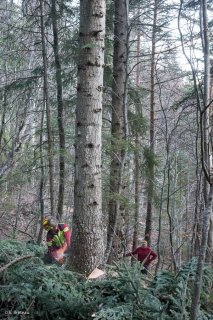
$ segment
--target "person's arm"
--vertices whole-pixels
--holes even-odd
[[[70,246],[71,242],[71,231],[70,230],[66,230],[68,231],[64,232],[64,236],[68,247]]]
[[[124,256],[126,257],[134,255],[138,253],[138,250],[136,248],[134,251],[127,254]]]
[[[46,238],[46,243],[48,248],[48,252],[51,254],[55,249],[52,244],[52,238],[49,233],[48,231]]]
[[[157,258],[157,254],[153,251],[151,250],[148,260],[148,264],[152,263],[151,262]]]
[[[63,253],[66,252],[70,245],[71,241],[71,232],[68,227],[67,224],[64,224],[64,228],[63,230],[65,239],[65,243],[63,244],[62,249]]]

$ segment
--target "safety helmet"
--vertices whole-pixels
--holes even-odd
[[[46,215],[48,216],[44,216],[42,223],[44,228],[47,230],[48,230],[52,229],[56,227],[58,223],[56,219],[50,215]]]
[[[47,224],[48,224],[49,220],[51,217],[50,215],[45,215],[43,218],[42,222],[43,226]]]
[[[52,227],[51,227],[49,222],[51,218],[51,216],[49,215],[45,215],[42,221],[42,224],[45,229],[48,230],[52,229]]]

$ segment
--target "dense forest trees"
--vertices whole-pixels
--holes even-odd
[[[69,224],[72,231],[72,243],[68,268],[88,275],[94,268],[106,263],[111,264],[122,259],[128,251],[137,247],[144,237],[158,253],[158,259],[151,273],[167,270],[178,273],[184,264],[197,256],[195,283],[190,293],[192,298],[191,319],[197,319],[202,289],[203,271],[207,263],[212,267],[213,260],[212,165],[212,114],[213,92],[212,50],[213,6],[211,1],[201,0],[196,2],[188,1],[147,0],[143,2],[135,0],[86,0],[82,1],[54,0],[2,0],[0,6],[0,38],[1,44],[0,67],[0,192],[0,240],[13,239],[25,242],[33,240],[41,245],[46,243],[41,222],[43,216],[48,213]]]

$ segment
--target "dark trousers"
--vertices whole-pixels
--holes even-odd
[[[45,264],[54,264],[55,262],[55,261],[51,256],[49,252],[47,252],[44,257],[43,260]]]
[[[148,272],[148,266],[142,266],[142,268],[141,273],[146,275]]]

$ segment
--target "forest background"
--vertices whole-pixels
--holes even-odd
[[[211,60],[213,30],[212,1],[129,1],[85,1],[79,5],[76,1],[37,0],[16,2],[11,0],[2,0],[0,7],[1,75],[0,96],[1,100],[0,117],[0,221],[1,239],[33,240],[42,245],[45,236],[41,224],[42,218],[47,212],[69,224],[73,232],[72,250],[69,267],[87,274],[102,263],[112,264],[138,245],[143,237],[158,253],[157,263],[152,272],[167,270],[178,272],[183,264],[197,255],[198,260],[193,299],[194,305],[198,306],[205,260],[211,265],[213,244],[212,189],[212,105],[213,88],[212,59]],[[198,313],[195,307],[191,317]]]

